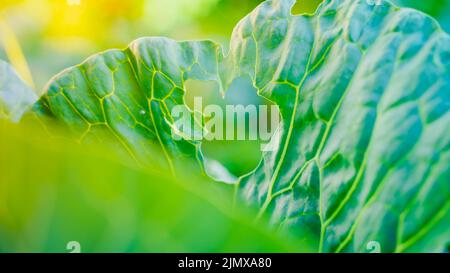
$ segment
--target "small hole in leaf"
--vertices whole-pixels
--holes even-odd
[[[309,1],[302,0],[298,0],[293,7],[291,11],[292,14],[295,15],[310,14],[314,14],[320,4],[321,2],[322,4],[323,0],[307,0]]]
[[[221,137],[210,140],[206,139],[202,140],[202,150],[205,157],[221,163],[224,167],[236,177],[248,173],[256,167],[262,156],[262,145],[268,141],[261,141],[259,133],[257,139],[250,138],[250,132],[258,133],[250,130],[250,115],[245,113],[245,126],[237,128],[238,121],[235,112],[231,120],[227,114],[227,107],[244,106],[242,107],[253,106],[259,111],[261,105],[269,105],[268,101],[257,95],[257,92],[253,86],[251,80],[247,77],[242,77],[234,80],[223,99],[218,92],[218,87],[215,83],[189,80],[186,83],[186,93],[185,97],[187,105],[194,111],[194,97],[202,97],[202,110],[213,105],[218,106],[216,109],[221,110],[222,123]],[[261,117],[262,122],[269,123],[273,112],[269,112],[267,116]],[[236,135],[244,129],[245,139],[241,139]],[[277,127],[268,126],[268,131],[273,131]],[[233,137],[226,136],[230,129],[233,133]],[[256,118],[259,125],[260,114],[258,111]],[[205,117],[205,122],[208,122],[211,118]],[[216,129],[214,126],[212,132]],[[269,111],[271,107],[267,107]]]

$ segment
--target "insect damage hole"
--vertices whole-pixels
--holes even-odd
[[[273,132],[279,125],[279,112],[273,110],[273,105],[270,105],[258,95],[249,78],[239,78],[234,80],[223,99],[215,87],[208,83],[190,80],[186,82],[186,103],[194,113],[201,112],[204,121],[205,135],[202,142],[203,153],[206,158],[217,161],[230,171],[236,177],[247,173],[255,168],[262,156],[263,148],[276,146],[276,143],[265,143],[272,139]]]

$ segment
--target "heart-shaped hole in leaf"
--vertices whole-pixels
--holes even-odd
[[[202,151],[204,156],[209,159],[218,161],[230,171],[234,176],[238,177],[247,173],[254,169],[260,161],[263,149],[272,136],[278,125],[279,113],[273,110],[273,104],[258,95],[256,90],[248,77],[241,77],[234,80],[222,98],[217,83],[192,80],[186,81],[185,104],[194,112],[199,112],[203,114],[205,126],[209,131],[204,134],[211,134],[202,140]],[[272,118],[272,115],[278,115],[278,117]],[[214,124],[208,127],[208,123]]]

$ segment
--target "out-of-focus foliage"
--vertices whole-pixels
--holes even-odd
[[[188,168],[181,183],[166,173],[137,168],[134,162],[124,160],[107,149],[74,143],[68,139],[51,137],[39,126],[25,122],[19,126],[0,121],[0,252],[70,252],[66,247],[71,240],[80,243],[82,252],[253,252],[314,251],[308,239],[301,241],[265,230],[261,224],[257,226],[251,221],[250,212],[240,209],[233,212],[229,197],[230,192],[219,184],[212,183],[198,177],[189,176]],[[51,127],[53,134],[61,129]]]
[[[38,99],[30,87],[25,84],[20,78],[12,67],[7,63],[1,60],[0,61],[0,119],[7,119],[15,122],[19,120],[22,116]]]

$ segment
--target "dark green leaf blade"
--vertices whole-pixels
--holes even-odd
[[[265,153],[261,162],[255,171],[239,180],[238,194],[250,204],[261,208],[261,215],[269,214],[275,224],[291,229],[307,224],[321,236],[321,251],[369,251],[368,244],[373,241],[379,243],[383,252],[404,251],[443,251],[450,237],[450,188],[448,184],[450,147],[450,38],[433,19],[415,10],[398,8],[386,1],[371,5],[366,1],[324,1],[314,16],[294,16],[290,13],[294,0],[267,0],[241,21],[234,31],[228,66],[236,68],[230,79],[239,75],[250,75],[259,94],[279,105],[282,117],[280,145],[273,151]]]

